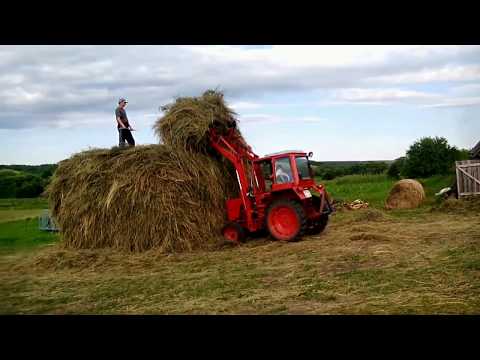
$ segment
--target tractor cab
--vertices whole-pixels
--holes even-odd
[[[259,165],[264,183],[263,191],[280,191],[294,187],[309,188],[313,185],[314,174],[309,162],[308,156],[305,152],[298,150],[287,150],[280,152],[266,155],[256,161]]]

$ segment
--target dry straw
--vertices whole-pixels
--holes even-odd
[[[163,106],[162,109],[165,113],[156,123],[154,127],[155,132],[163,142],[177,148],[181,148],[190,151],[206,153],[213,153],[209,150],[207,133],[210,127],[214,126],[218,131],[224,133],[230,125],[236,123],[235,113],[225,104],[223,94],[212,90],[208,90],[200,97],[189,97],[177,98],[175,102],[171,104]]]
[[[235,122],[234,113],[225,104],[221,93],[210,91],[197,98],[181,98],[164,107],[165,115],[156,122],[155,129],[163,145],[139,146],[122,150],[118,148],[91,150],[79,153],[60,163],[49,187],[48,192],[52,211],[61,229],[65,246],[73,248],[103,248],[108,247],[137,252],[154,248],[166,252],[177,252],[209,247],[215,244],[225,220],[224,202],[228,197],[236,196],[237,186],[232,167],[219,157],[207,154],[213,154],[208,145],[207,131],[210,126],[216,126],[222,131],[228,127],[228,123]]]

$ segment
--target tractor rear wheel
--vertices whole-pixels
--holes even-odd
[[[310,235],[316,235],[321,233],[325,228],[328,222],[329,218],[329,216],[325,214],[324,214],[318,220],[313,223],[311,227],[308,231],[307,233]]]
[[[292,241],[302,236],[305,232],[307,225],[306,216],[302,206],[297,202],[292,200],[283,199],[272,202],[267,212],[266,222],[266,226],[270,234],[276,239],[282,241]]]
[[[238,223],[232,222],[230,222],[223,227],[221,231],[224,238],[226,240],[230,242],[237,243],[244,242],[246,236],[245,231],[242,226],[241,227]]]

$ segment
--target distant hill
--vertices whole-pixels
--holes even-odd
[[[0,165],[0,170],[5,169],[13,170],[45,178],[51,176],[55,170],[58,164],[43,164],[41,165]]]
[[[390,164],[394,162],[394,160],[383,160],[361,161],[315,161],[311,160],[310,163],[315,166],[319,166],[338,167],[348,167],[356,165],[360,165],[376,163],[385,163]]]
[[[310,161],[317,177],[328,180],[341,176],[359,174],[380,174],[386,172],[389,166],[395,160],[378,160],[374,161]]]
[[[0,198],[24,198],[37,197],[43,192],[49,181],[57,166],[56,164],[44,164],[42,165],[0,165]]]

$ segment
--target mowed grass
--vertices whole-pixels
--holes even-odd
[[[173,314],[480,314],[480,230],[478,213],[471,213],[460,216],[438,212],[429,213],[426,219],[396,218],[382,212],[374,216],[368,216],[369,209],[339,214],[333,217],[325,233],[318,236],[305,237],[302,241],[287,244],[264,239],[251,240],[244,245],[212,252],[200,252],[172,255],[162,255],[152,251],[142,254],[128,254],[107,250],[67,250],[54,246],[35,252],[19,252],[0,261],[0,313],[17,313],[52,314],[56,313],[95,314]]]
[[[48,209],[48,202],[46,198],[25,198],[21,199],[13,198],[11,199],[0,199],[0,210],[23,210],[44,209]]]
[[[30,210],[24,209],[22,210],[0,210],[0,225],[1,223],[10,222],[16,220],[26,219],[36,217],[38,217],[44,211],[41,209],[32,209]]]
[[[428,204],[435,202],[433,194],[449,183],[450,179],[438,177],[424,181],[428,197],[427,204],[416,210],[383,211],[379,196],[372,190],[387,179],[370,178],[370,188],[364,178],[336,179],[326,187],[335,197],[335,192],[371,202],[375,208],[355,211],[339,211],[332,216],[325,232],[319,235],[306,237],[296,243],[281,243],[265,238],[251,239],[242,246],[221,249],[217,251],[166,255],[152,251],[141,254],[129,254],[108,250],[65,250],[57,243],[57,235],[37,231],[35,219],[17,221],[0,224],[0,242],[7,251],[0,251],[0,314],[278,314],[480,314],[480,211],[473,206],[463,212],[435,210]],[[385,197],[390,188],[381,190]]]
[[[26,199],[0,199],[0,224],[13,221],[34,218],[38,218],[39,214],[40,216],[44,210],[44,209],[48,209],[48,201],[44,198],[30,198]],[[1,237],[2,228],[0,225],[0,235]]]

